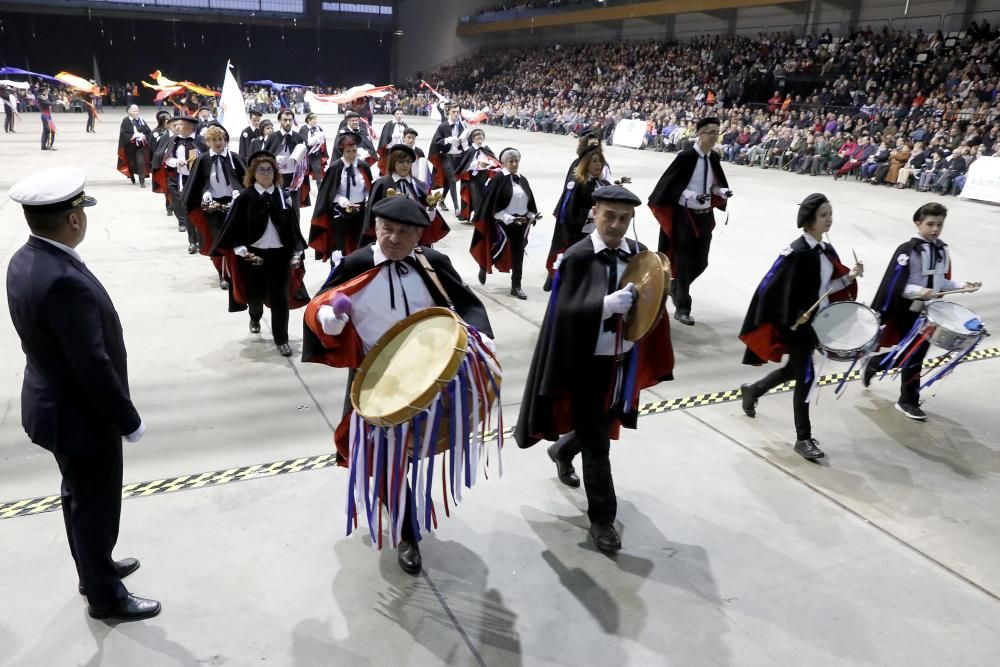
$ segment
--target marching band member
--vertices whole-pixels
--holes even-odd
[[[249,112],[249,120],[250,124],[241,132],[238,153],[239,157],[245,161],[254,151],[252,148],[253,141],[261,136],[260,127],[262,115],[259,110],[254,109]]]
[[[962,289],[973,292],[981,288],[982,282],[958,282],[951,278],[951,259],[947,244],[940,240],[947,213],[947,208],[935,201],[919,207],[912,217],[917,230],[913,237],[902,244],[894,251],[872,305],[880,314],[884,327],[880,341],[881,347],[892,347],[901,343],[932,299],[939,298],[939,292]],[[930,345],[929,341],[923,340],[910,349],[900,366],[900,397],[895,407],[907,417],[920,422],[928,418],[920,406],[920,375],[923,362]],[[863,385],[867,388],[890,352],[868,358],[863,374]]]
[[[377,162],[378,156],[369,136],[369,127],[367,123],[363,123],[360,115],[354,111],[347,111],[338,131],[338,136],[346,130],[354,133],[359,136],[359,141],[357,149],[357,158],[366,163],[369,167]],[[335,145],[333,149],[333,160],[339,159],[341,156],[339,147]]]
[[[387,122],[383,127],[381,132],[377,149],[378,159],[378,164],[380,175],[384,176],[390,173],[387,169],[387,163],[388,151],[390,147],[403,143],[403,133],[410,127],[402,120],[403,112],[401,108],[396,108],[393,112],[393,119]]]
[[[168,199],[178,223],[178,231],[187,233],[190,253],[196,252],[198,243],[197,232],[187,219],[182,193],[184,187],[190,174],[190,168],[198,156],[208,147],[194,135],[198,122],[195,118],[182,116],[173,119],[174,136],[164,136],[157,147],[153,157],[153,192],[167,192]]]
[[[120,128],[118,147],[117,170],[128,178],[135,185],[137,175],[139,186],[144,188],[146,179],[150,172],[150,152],[153,139],[153,131],[139,115],[139,109],[137,105],[130,105],[127,110],[127,116],[122,121]]]
[[[469,146],[455,166],[456,178],[461,182],[460,189],[461,208],[458,214],[458,220],[465,222],[473,219],[476,212],[482,205],[486,187],[489,180],[495,171],[499,171],[502,167],[499,160],[492,150],[485,143],[485,132],[478,127],[469,131],[467,140]]]
[[[470,251],[480,267],[478,277],[480,284],[485,284],[487,274],[492,272],[494,267],[501,272],[511,272],[511,295],[523,300],[528,298],[521,286],[524,254],[530,228],[538,218],[538,211],[528,180],[519,174],[520,152],[513,148],[505,148],[500,153],[499,157],[503,170],[490,180],[485,193],[481,211],[477,211]]]
[[[265,119],[260,122],[258,129],[259,135],[251,140],[249,146],[249,155],[262,151],[264,146],[274,130],[272,120]]]
[[[387,154],[387,175],[381,177],[374,182],[365,209],[365,219],[362,237],[362,245],[375,239],[375,222],[373,210],[374,204],[386,197],[388,189],[393,189],[398,194],[404,195],[424,206],[431,223],[423,232],[419,241],[420,246],[430,246],[445,237],[450,230],[436,206],[440,197],[427,190],[425,185],[412,176],[412,167],[417,158],[413,148],[402,144],[391,146]]]
[[[761,365],[769,361],[780,362],[783,355],[788,354],[787,364],[754,383],[741,385],[742,409],[747,416],[755,418],[758,399],[776,386],[794,379],[793,410],[796,438],[793,450],[807,460],[820,459],[825,455],[812,435],[809,411],[809,393],[816,379],[813,358],[817,338],[811,324],[816,311],[831,302],[853,300],[857,297],[856,278],[863,275],[863,265],[859,262],[849,270],[840,261],[831,244],[822,242],[822,236],[831,228],[833,220],[832,207],[825,194],[813,193],[801,203],[797,217],[798,228],[803,230],[803,234],[783,250],[755,291],[739,335],[747,347],[742,363],[749,365]]]
[[[667,254],[670,260],[673,273],[671,292],[675,307],[675,319],[686,325],[694,325],[694,319],[690,315],[692,303],[690,287],[708,266],[709,251],[715,224],[713,208],[725,209],[727,201],[734,193],[729,188],[718,153],[713,149],[718,139],[720,120],[709,117],[699,121],[696,126],[698,141],[691,147],[679,152],[660,179],[649,199],[649,206],[661,227],[658,250]]]
[[[429,154],[429,160],[434,166],[435,188],[444,188],[445,194],[450,196],[457,213],[460,209],[458,202],[456,188],[456,167],[464,152],[464,146],[462,138],[465,126],[461,119],[461,109],[459,104],[451,104],[448,108],[448,120],[440,124],[432,137]],[[442,209],[447,210],[443,203]]]
[[[606,162],[598,145],[591,145],[582,154],[573,173],[573,178],[566,183],[565,188],[556,209],[556,220],[546,266],[548,274],[542,290],[550,292],[556,258],[573,244],[589,235],[593,230],[594,201],[592,195],[595,189],[611,184],[602,177],[606,169]]]
[[[328,160],[328,155],[326,143],[326,137],[322,127],[318,126],[318,116],[314,113],[306,114],[305,123],[299,129],[308,148],[307,162],[308,166],[308,174],[314,178],[318,188],[322,180]]]
[[[156,113],[157,125],[152,131],[152,139],[150,148],[149,159],[150,165],[148,168],[151,174],[153,173],[152,162],[159,149],[160,143],[164,138],[173,135],[172,131],[173,123],[171,115],[167,112],[162,110]],[[168,217],[173,217],[173,212],[169,198],[169,194],[166,189],[160,190],[154,177],[152,191],[154,193],[163,193],[165,210]]]
[[[335,435],[338,463],[346,468],[349,454],[350,385],[356,370],[381,336],[396,323],[413,313],[433,306],[454,307],[455,312],[467,323],[479,331],[486,346],[494,351],[492,330],[485,307],[456,271],[447,256],[433,249],[417,247],[422,231],[431,224],[423,207],[406,196],[385,197],[374,205],[376,242],[345,257],[307,307],[304,318],[303,361],[349,369],[344,415]],[[401,537],[397,550],[397,562],[403,571],[415,575],[421,571],[422,559],[413,529],[411,495],[408,488]],[[332,306],[339,293],[349,296],[352,306],[350,315],[336,312]]]
[[[293,155],[297,146],[304,143],[303,135],[293,130],[294,116],[292,110],[284,109],[278,113],[279,129],[271,134],[264,143],[263,149],[275,156],[280,170],[282,183],[286,193],[290,196],[293,208],[298,216],[299,207],[309,205],[309,183],[308,178],[304,178],[300,185],[293,182],[297,165]]]
[[[622,547],[615,525],[617,505],[609,458],[611,438],[617,439],[620,427],[636,428],[639,390],[672,378],[673,358],[668,319],[664,316],[646,338],[636,344],[620,340],[621,317],[630,311],[634,299],[631,285],[619,289],[618,284],[628,259],[646,247],[624,237],[641,200],[626,188],[608,184],[593,191],[595,230],[564,253],[557,271],[542,328],[536,343],[514,436],[521,448],[531,447],[540,440],[559,440],[549,448],[549,457],[556,462],[559,480],[570,486],[580,486],[571,461],[578,452],[583,455],[583,479],[588,502],[591,538],[601,552],[614,553]]]
[[[271,325],[274,343],[281,356],[291,356],[292,350],[288,342],[289,309],[304,306],[309,299],[302,286],[303,275],[302,260],[305,244],[299,229],[298,218],[292,207],[291,197],[283,191],[276,159],[269,153],[261,151],[252,155],[242,183],[245,187],[234,200],[224,227],[216,239],[211,251],[212,257],[224,256],[230,281],[230,313],[249,309],[251,334],[259,333],[264,304],[268,305],[271,312]]]
[[[215,240],[225,223],[227,212],[236,194],[242,189],[246,166],[242,159],[228,149],[225,133],[220,127],[209,127],[204,136],[210,150],[201,154],[192,166],[191,175],[183,191],[187,219],[197,230],[198,244],[193,248],[189,247],[189,255],[198,252],[208,257]],[[226,290],[229,285],[223,273],[221,257],[211,257],[218,273],[220,288]]]
[[[365,206],[372,187],[372,176],[369,166],[359,158],[358,149],[362,142],[362,136],[346,128],[337,138],[334,151],[340,155],[327,169],[317,195],[317,201],[314,207],[309,236],[309,246],[315,250],[317,259],[327,261],[334,251],[339,251],[345,256],[360,248],[365,219]]]

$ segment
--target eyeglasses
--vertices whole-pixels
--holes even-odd
[[[273,173],[274,171],[273,167],[269,166],[258,166],[255,171],[258,173]]]

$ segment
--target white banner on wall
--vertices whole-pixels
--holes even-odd
[[[615,128],[612,141],[615,146],[623,146],[638,149],[643,143],[645,137],[647,125],[645,121],[634,119],[625,119],[618,122]]]
[[[1000,204],[1000,157],[988,157],[980,156],[970,165],[965,185],[960,195],[961,198],[977,200]]]

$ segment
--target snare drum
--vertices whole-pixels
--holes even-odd
[[[945,350],[952,351],[962,349],[981,336],[980,330],[970,330],[965,323],[972,321],[978,321],[978,316],[971,310],[954,302],[938,301],[928,305],[924,313],[927,322],[923,331],[931,343]]]
[[[823,356],[836,361],[853,362],[874,351],[878,345],[880,333],[880,318],[876,312],[863,304],[852,301],[830,303],[817,313],[812,323],[812,327],[817,337],[818,349]]]

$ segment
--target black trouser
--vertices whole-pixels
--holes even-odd
[[[146,151],[144,147],[140,147],[130,141],[125,147],[126,158],[130,169],[133,175],[131,180],[134,182],[137,175],[140,183],[144,185],[146,177],[147,157]]]
[[[456,185],[456,166],[462,155],[453,156],[446,154],[443,157],[442,162],[444,181],[444,189],[446,193],[450,195],[456,213],[460,211]]]
[[[50,149],[54,144],[55,134],[50,129],[48,119],[43,115],[41,118],[42,125],[41,146],[42,150]]]
[[[899,402],[914,405],[919,405],[920,380],[922,365],[930,346],[929,341],[923,341],[900,369],[900,395]],[[893,352],[892,351],[869,358],[868,364],[878,372],[882,363]]]
[[[600,524],[611,523],[616,519],[617,503],[609,457],[611,419],[608,404],[608,395],[613,373],[613,358],[606,356],[594,356],[574,380],[571,401],[571,415],[573,430],[559,439],[556,445],[556,456],[565,461],[571,461],[578,453],[582,455],[583,482],[588,501],[588,516],[591,523]]]
[[[8,106],[4,105],[4,110],[5,114],[4,119],[4,132],[12,132],[14,127],[14,114],[12,109]]]
[[[690,313],[692,306],[690,291],[691,284],[707,269],[714,222],[713,209],[695,210],[678,205],[674,209],[672,238],[668,240],[661,229],[660,234],[660,248],[663,249],[668,242],[672,249],[673,264],[672,268],[673,276],[670,289],[677,312],[686,314]]]
[[[96,115],[88,110],[88,116],[86,124],[86,132],[95,132],[95,123]]]
[[[782,332],[788,347],[788,359],[785,365],[751,385],[754,394],[758,397],[777,386],[791,380],[795,380],[793,395],[793,413],[797,441],[812,438],[808,396],[812,383],[816,380],[814,376],[815,370],[812,363],[812,357],[815,346],[814,334],[811,327],[806,326],[794,332],[786,329]]]
[[[525,237],[526,225],[522,225],[514,223],[508,224],[498,223],[505,231],[510,249],[512,265],[511,276],[511,286],[515,288],[520,288],[522,283],[523,266],[526,241]]]
[[[61,495],[62,509],[69,547],[75,562],[80,581],[91,604],[106,605],[125,597],[128,593],[115,567],[112,554],[118,538],[121,508],[121,491],[123,475],[122,446],[120,436],[111,434],[85,454],[54,454],[62,476]]]
[[[218,239],[225,224],[227,213],[221,210],[205,211],[205,216],[211,235],[213,243]],[[227,204],[232,202],[232,197],[224,197],[220,198],[214,198],[214,201]],[[223,279],[222,270],[222,264],[220,260],[216,267],[219,273],[219,278]]]
[[[190,176],[179,176],[176,171],[168,171],[167,181],[170,197],[171,207],[173,211],[179,227],[185,229],[187,233],[187,238],[189,245],[198,245],[200,242],[199,234],[193,224],[188,220],[183,196],[181,188],[181,178],[185,183]]]
[[[242,268],[246,273],[250,321],[259,322],[263,314],[265,297],[270,304],[273,339],[276,345],[288,343],[288,330],[289,312],[288,297],[292,252],[287,248],[267,249],[257,249],[250,246],[249,251],[253,254],[263,258],[263,264],[255,265],[245,262]]]

